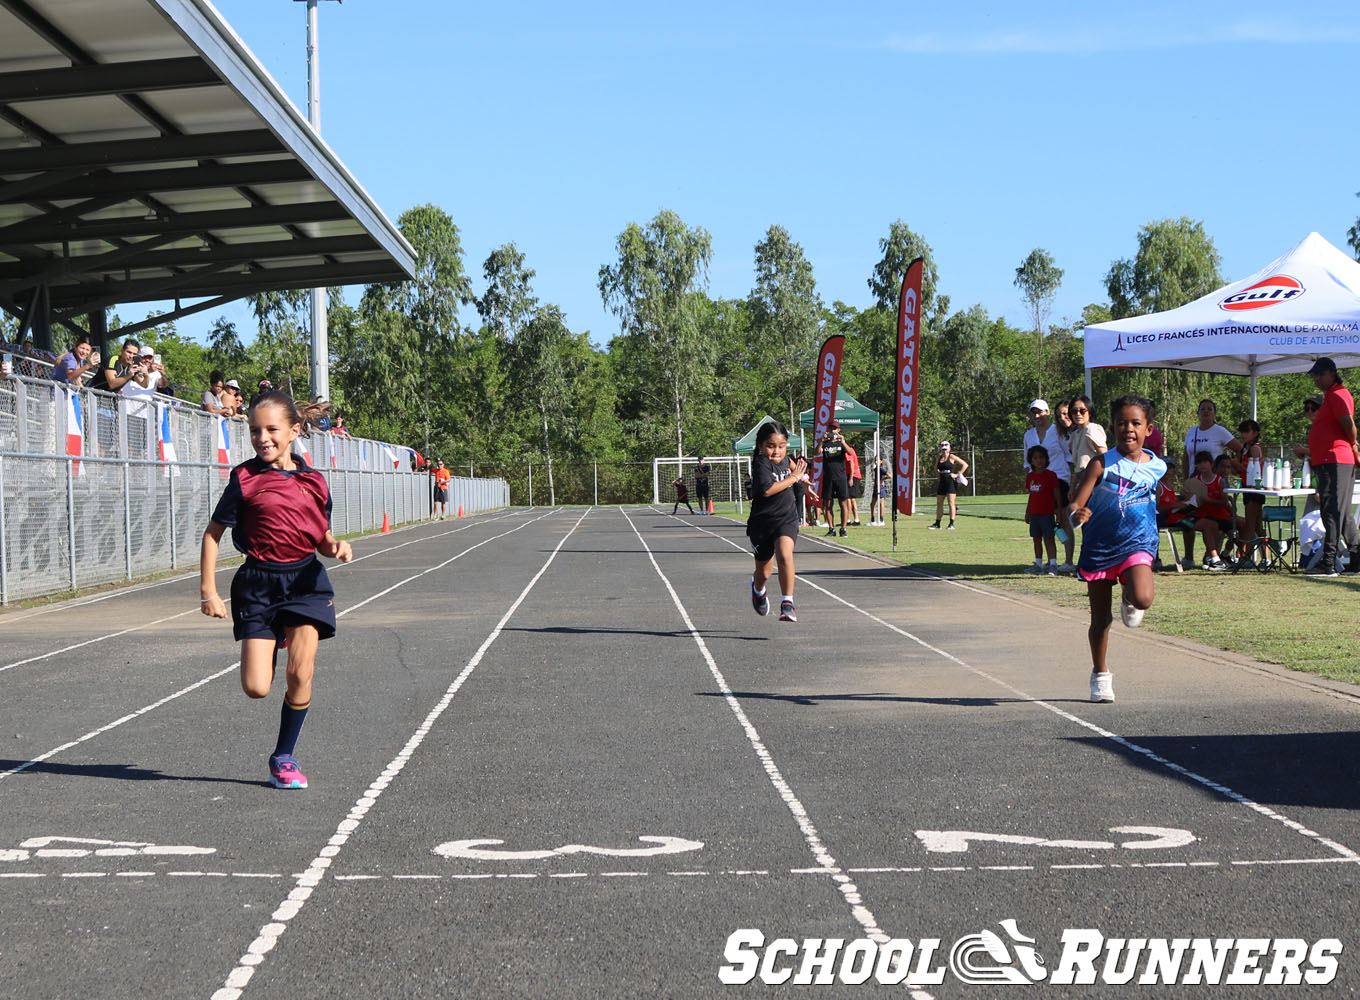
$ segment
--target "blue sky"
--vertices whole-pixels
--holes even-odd
[[[1105,11],[1087,2],[937,4],[690,3],[662,10],[646,4],[349,0],[320,4],[324,137],[391,218],[425,201],[442,206],[460,227],[468,271],[481,292],[481,263],[494,247],[513,240],[526,255],[540,299],[562,306],[571,327],[606,343],[618,326],[600,302],[596,272],[613,259],[617,233],[667,207],[714,237],[709,294],[744,298],[753,282],[753,248],[772,223],[786,227],[811,261],[822,299],[865,307],[879,240],[899,217],[932,245],[943,291],[956,309],[976,304],[1028,326],[1013,272],[1033,247],[1044,247],[1065,271],[1053,321],[1106,298],[1102,279],[1114,258],[1132,256],[1141,224],[1182,214],[1205,223],[1230,281],[1254,271],[1314,230],[1341,247],[1360,210],[1360,139],[1352,100],[1360,6],[1350,2],[1139,3]],[[305,4],[289,0],[217,0],[217,7],[299,107],[306,104]],[[237,304],[222,311],[247,333],[255,327],[247,309]],[[182,320],[183,331],[199,336],[217,313]]]

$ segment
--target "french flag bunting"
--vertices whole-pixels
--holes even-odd
[[[314,467],[308,445],[308,436],[299,436],[296,440],[297,449],[307,466]]]
[[[63,389],[66,399],[66,454],[77,457],[83,454],[83,412],[78,392],[71,389]],[[72,464],[73,475],[82,475],[81,463],[77,461]]]
[[[167,463],[164,472],[165,476],[173,475],[178,476],[181,471],[176,467],[172,468],[171,463],[177,462],[177,454],[173,440],[170,416],[170,407],[164,404],[157,404],[159,415],[157,440],[159,457],[162,462]]]
[[[392,464],[394,470],[399,468],[399,461],[397,456],[387,444],[383,444],[382,446],[385,456]]]
[[[368,457],[367,440],[361,442],[360,451],[360,466],[361,470],[366,471],[368,468]]]
[[[222,478],[228,478],[230,471],[229,467],[230,461],[230,439],[228,426],[226,418],[219,416],[218,421],[218,436],[217,459],[220,468],[219,473]]]

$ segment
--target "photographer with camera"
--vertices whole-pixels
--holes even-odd
[[[835,512],[840,509],[839,537],[846,537],[846,504],[840,502],[850,500],[850,492],[847,474],[847,455],[848,445],[839,430],[839,421],[832,419],[829,424],[827,433],[818,444],[814,457],[822,459],[822,485],[821,496],[828,525],[827,536],[836,535]]]

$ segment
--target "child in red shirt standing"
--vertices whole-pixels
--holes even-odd
[[[1057,575],[1055,535],[1057,510],[1061,502],[1058,476],[1049,467],[1048,449],[1041,445],[1033,445],[1027,453],[1026,458],[1031,470],[1026,476],[1027,506],[1024,520],[1028,525],[1033,544],[1035,559],[1033,565],[1027,568],[1026,573]],[[1042,556],[1046,547],[1048,562],[1046,570]]]

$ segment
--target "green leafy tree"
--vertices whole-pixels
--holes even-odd
[[[1356,221],[1349,229],[1347,233],[1348,242],[1356,259],[1360,261],[1360,217]],[[1360,197],[1360,193],[1357,193],[1357,197]]]
[[[208,349],[210,358],[216,366],[225,370],[235,370],[244,365],[248,359],[246,349],[240,338],[235,324],[225,317],[217,317],[208,333]]]
[[[921,313],[928,326],[941,319],[948,310],[948,298],[944,297],[937,303],[938,270],[934,261],[933,252],[924,238],[913,232],[903,220],[899,219],[891,224],[888,236],[879,240],[881,257],[868,281],[868,285],[877,306],[896,315],[899,303],[902,281],[908,267],[916,257],[923,258]]]
[[[310,380],[309,364],[310,350],[310,290],[283,290],[260,293],[246,297],[257,320],[258,332],[251,351],[266,377],[295,397],[306,395]]]
[[[511,242],[495,248],[483,264],[483,272],[488,284],[486,291],[476,302],[477,310],[483,321],[497,337],[503,340],[513,340],[534,316],[538,308],[538,300],[532,293],[531,283],[536,271],[525,267],[525,255]]]
[[[563,436],[563,428],[553,423],[567,419],[569,397],[567,371],[563,353],[571,336],[560,309],[552,304],[537,309],[516,338],[514,346],[515,383],[519,394],[532,405],[539,433],[539,441],[547,468],[550,505],[555,505],[554,457],[553,438]]]
[[[1116,319],[1173,309],[1214,290],[1225,282],[1220,273],[1221,258],[1201,223],[1185,217],[1153,221],[1139,230],[1137,251],[1132,259],[1115,260],[1106,276],[1111,318]],[[1210,378],[1200,373],[1165,370],[1140,371],[1100,369],[1093,373],[1093,388],[1099,398],[1110,399],[1110,394],[1128,391],[1142,393],[1157,404],[1160,422],[1170,447],[1175,433],[1194,423],[1198,400],[1209,392]]]
[[[1153,221],[1139,230],[1137,251],[1133,259],[1116,259],[1104,279],[1111,302],[1111,318],[1116,319],[1173,309],[1210,292],[1224,283],[1220,272],[1221,258],[1201,222],[1183,218]]]
[[[822,303],[817,291],[812,267],[800,246],[782,226],[771,225],[763,240],[755,246],[756,283],[748,298],[755,347],[763,347],[750,358],[754,366],[768,367],[768,381],[779,388],[790,428],[795,427],[797,405],[813,383],[819,340]]]
[[[683,456],[686,425],[694,399],[711,380],[712,347],[696,319],[711,257],[711,235],[701,227],[689,228],[674,211],[663,210],[645,227],[632,222],[617,238],[617,263],[600,267],[598,283],[604,305],[620,319],[626,350],[622,352],[638,377],[632,388],[655,416],[665,414],[673,429],[677,456]]]
[[[1016,270],[1014,285],[1021,290],[1033,322],[1037,348],[1036,381],[1036,395],[1043,396],[1044,365],[1043,354],[1045,328],[1054,298],[1061,284],[1064,271],[1057,267],[1053,257],[1044,249],[1035,247]]]

